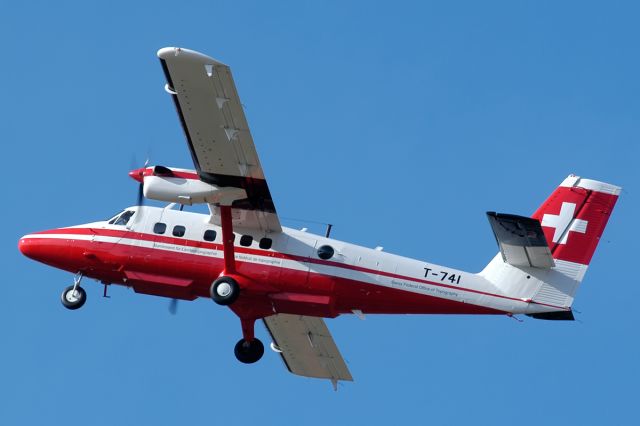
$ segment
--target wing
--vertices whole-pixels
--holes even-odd
[[[519,266],[545,268],[550,268],[555,266],[550,249],[548,245],[543,231],[540,222],[536,219],[520,216],[490,212],[486,213],[505,262],[515,266]]]
[[[336,387],[338,380],[354,381],[327,327],[321,318],[288,314],[277,314],[267,317],[263,320],[275,344],[278,348],[285,364],[289,371],[298,375],[317,378],[326,378],[331,380]]]
[[[167,80],[166,90],[172,95],[200,181],[222,187],[233,187],[245,189],[248,198],[233,202],[235,224],[240,227],[262,229],[266,232],[280,232],[281,228],[270,193],[229,67],[205,55],[186,49],[170,47],[158,50],[158,55]],[[216,215],[216,210],[212,208],[212,213]]]

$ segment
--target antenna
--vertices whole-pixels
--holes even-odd
[[[333,225],[331,224],[327,224],[327,227],[325,235],[326,238],[329,238],[332,228]]]

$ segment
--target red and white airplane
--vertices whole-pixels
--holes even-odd
[[[135,292],[184,300],[210,296],[217,304],[227,306],[241,319],[242,338],[235,346],[235,356],[243,363],[254,363],[263,356],[264,346],[254,335],[254,321],[262,319],[273,340],[271,347],[280,354],[290,372],[304,376],[330,379],[335,386],[339,380],[353,379],[322,318],[332,318],[342,314],[524,314],[540,319],[573,320],[571,305],[621,190],[617,186],[571,175],[567,177],[531,217],[487,212],[500,252],[480,273],[471,273],[423,261],[415,260],[281,226],[248,126],[229,67],[205,55],[186,49],[170,47],[157,51],[167,82],[165,89],[173,98],[196,170],[189,170],[159,166],[139,168],[129,175],[141,183],[145,197],[171,203],[166,207],[131,206],[109,220],[33,233],[20,238],[19,250],[29,258],[76,274],[75,283],[64,290],[61,301],[67,309],[78,309],[86,302],[86,293],[79,284],[84,276],[106,284],[118,284],[133,288]],[[210,215],[185,212],[179,205],[208,204]]]

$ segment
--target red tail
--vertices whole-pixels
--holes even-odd
[[[532,216],[540,221],[554,259],[588,265],[591,259],[620,193],[621,188],[610,184],[582,178],[571,175],[560,185]]]

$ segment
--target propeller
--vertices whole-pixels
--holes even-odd
[[[144,184],[141,182],[138,186],[137,196],[136,205],[138,206],[142,206],[144,203],[144,196],[143,192],[144,188]]]
[[[172,299],[171,300],[168,307],[170,314],[174,315],[177,313],[178,299],[174,299],[176,298]]]
[[[144,164],[141,168],[136,168],[135,162],[136,164],[135,157],[132,161],[132,168],[135,168],[129,172],[129,176],[135,180],[139,182],[136,201],[136,205],[140,206],[144,205],[144,170],[146,169],[150,159],[147,158]]]

